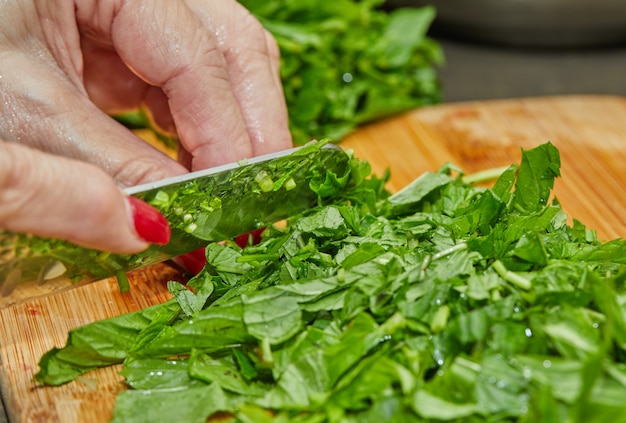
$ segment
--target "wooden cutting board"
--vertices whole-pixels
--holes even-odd
[[[520,147],[529,148],[550,141],[561,151],[562,178],[557,181],[555,192],[567,212],[598,232],[602,240],[626,236],[626,98],[595,96],[569,96],[440,105],[415,111],[362,128],[343,142],[342,147],[354,149],[356,157],[368,159],[377,175],[389,168],[392,174],[389,189],[398,190],[425,171],[438,169],[444,162],[452,162],[469,173],[520,162]],[[116,367],[99,370],[59,388],[39,387],[32,381],[41,355],[52,347],[64,345],[69,329],[97,320],[140,309],[169,299],[164,282],[182,277],[175,268],[166,263],[135,271],[130,277],[131,293],[119,294],[115,280],[106,280],[11,307],[0,311],[0,383],[10,422],[106,422],[111,418],[115,395],[125,387]]]

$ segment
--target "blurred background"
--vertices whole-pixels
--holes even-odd
[[[360,125],[408,110],[442,102],[449,102],[560,95],[626,95],[626,0],[337,0],[321,2],[314,0],[238,0],[252,12],[277,39],[281,52],[281,73],[289,114],[292,134],[297,145],[317,137],[339,140]]]
[[[443,88],[443,101],[448,102],[545,95],[586,94],[603,94],[626,95],[626,2],[621,0],[450,0],[389,0],[390,6],[434,6],[438,12],[429,34],[441,44],[447,62],[440,70]]]
[[[443,102],[449,102],[532,96],[578,94],[599,94],[626,95],[626,46],[620,45],[577,48],[554,48],[497,46],[439,35],[433,37],[441,44],[446,58],[446,64],[440,71],[443,89]]]

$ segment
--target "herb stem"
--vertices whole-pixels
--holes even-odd
[[[443,250],[433,255],[431,261],[437,260],[444,257],[452,254],[458,251],[460,251],[465,249],[469,246],[465,243],[463,242]]]
[[[129,292],[130,288],[130,285],[128,277],[126,271],[122,270],[121,270],[116,273],[116,278],[119,288],[120,292],[123,293]]]
[[[216,266],[215,269],[218,272],[227,273],[238,274],[242,275],[246,273],[246,270],[244,269],[226,266]]]
[[[426,255],[423,260],[420,266],[420,271],[418,280],[422,280],[424,279],[426,270],[430,264],[432,260],[432,255]]]
[[[510,166],[501,167],[493,168],[478,172],[472,174],[466,175],[461,178],[464,183],[469,184],[477,184],[494,180],[500,177]]]
[[[262,339],[261,344],[261,346],[262,362],[271,367],[273,366],[274,362],[273,354],[272,353],[271,346],[269,338],[266,337]]]
[[[494,269],[503,279],[519,288],[527,291],[531,289],[532,286],[529,280],[513,272],[508,270],[501,261],[497,260],[491,265]]]
[[[236,259],[236,262],[241,263],[257,261],[273,260],[277,260],[280,256],[277,254],[273,254],[267,253],[269,254],[258,254],[241,256]]]

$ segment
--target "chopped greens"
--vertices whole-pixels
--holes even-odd
[[[121,362],[129,389],[119,394],[114,411],[114,422],[172,421],[202,422],[214,415],[235,422],[558,422],[624,422],[626,411],[626,241],[619,239],[603,244],[577,220],[570,227],[557,201],[550,198],[554,180],[559,174],[559,153],[549,142],[523,153],[521,164],[508,167],[491,189],[469,185],[447,165],[435,173],[426,173],[401,192],[388,197],[382,179],[371,176],[366,162],[352,166],[350,182],[338,189],[345,201],[321,205],[288,221],[286,227],[269,227],[260,243],[242,249],[233,243],[208,245],[208,266],[184,287],[176,282],[169,283],[174,298],[166,303],[71,330],[66,347],[49,351],[41,360],[38,382],[57,386],[99,366]]]

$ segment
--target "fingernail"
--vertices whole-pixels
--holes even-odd
[[[165,217],[155,208],[135,197],[127,196],[127,201],[130,209],[135,230],[139,237],[148,242],[155,244],[164,245],[168,243],[171,236],[171,229]]]
[[[195,275],[202,271],[207,262],[205,248],[201,248],[179,256],[172,259],[174,262],[192,274]]]

